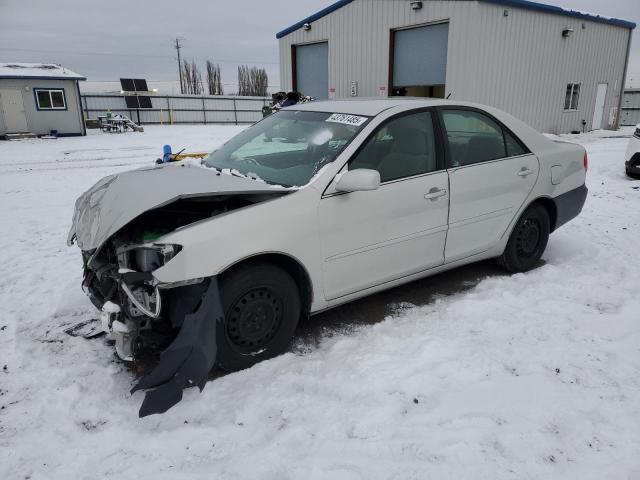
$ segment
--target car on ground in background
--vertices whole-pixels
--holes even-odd
[[[68,243],[76,242],[82,251],[84,270],[83,287],[96,307],[102,311],[103,327],[112,336],[121,359],[132,360],[144,349],[163,344],[162,338],[175,338],[163,353],[159,365],[135,387],[148,390],[140,415],[162,412],[179,400],[183,386],[202,385],[214,363],[227,370],[242,369],[286,351],[299,319],[394,286],[477,261],[494,258],[509,272],[523,272],[537,266],[551,233],[580,213],[586,197],[587,156],[583,146],[549,139],[505,112],[481,105],[434,99],[384,99],[313,102],[285,108],[241,132],[200,162],[165,164],[105,177],[77,200]]]
[[[640,124],[638,124],[635,129],[634,133],[627,146],[625,158],[625,166],[626,174],[631,177],[636,179],[640,179]]]

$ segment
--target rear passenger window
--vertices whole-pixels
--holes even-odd
[[[349,170],[360,168],[374,169],[379,171],[382,182],[390,181],[427,173],[437,170],[436,143],[431,112],[426,111],[395,118],[379,128],[352,160],[349,165]]]
[[[507,150],[501,126],[488,117],[475,111],[457,110],[443,110],[442,115],[447,135],[452,166],[461,166],[508,157]]]

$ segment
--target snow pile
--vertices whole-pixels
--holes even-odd
[[[595,134],[561,137],[584,144],[590,156],[589,195],[583,215],[552,235],[543,266],[527,274],[488,276],[473,287],[417,306],[403,305],[382,322],[323,337],[317,345],[304,345],[299,338],[294,352],[210,382],[202,394],[188,390],[183,401],[163,416],[136,418],[141,397],[127,394],[135,379],[102,341],[67,337],[63,329],[98,314],[80,289],[81,267],[79,251],[65,246],[74,199],[102,176],[155,161],[164,143],[196,149],[212,149],[242,127],[178,126],[145,128],[145,133],[0,143],[0,221],[4,227],[0,267],[0,479],[193,478],[279,479],[546,478],[571,479],[640,479],[640,313],[638,243],[640,236],[640,182],[624,177],[623,154],[627,140]],[[416,283],[429,296],[443,276]],[[348,306],[330,315],[345,316]]]

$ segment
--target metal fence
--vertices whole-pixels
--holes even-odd
[[[634,126],[640,123],[640,89],[626,89],[624,92],[621,110],[620,123],[623,126]]]
[[[254,123],[262,118],[261,108],[272,100],[268,97],[173,95],[152,95],[151,100],[151,108],[132,109],[127,107],[124,95],[116,94],[82,94],[81,98],[85,119],[95,119],[99,116],[104,116],[108,113],[125,115],[138,124],[184,124],[188,123],[213,124],[239,124]]]

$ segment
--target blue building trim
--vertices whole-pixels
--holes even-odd
[[[276,38],[279,39],[300,28],[306,23],[311,23],[333,12],[354,1],[355,0],[340,0],[335,3],[312,15],[281,31],[276,34]]]
[[[544,12],[602,23],[618,26],[630,29],[635,29],[637,24],[624,20],[566,9],[557,6],[544,4],[526,0],[477,0],[485,3],[489,3]]]
[[[592,14],[569,10],[556,6],[539,3],[527,0],[477,0],[481,2],[550,13],[570,17],[601,23],[613,25],[630,29],[635,29],[636,24],[629,21]],[[341,0],[277,33],[275,38],[279,39],[299,29],[306,23],[311,23],[337,10],[350,3],[355,0]]]

